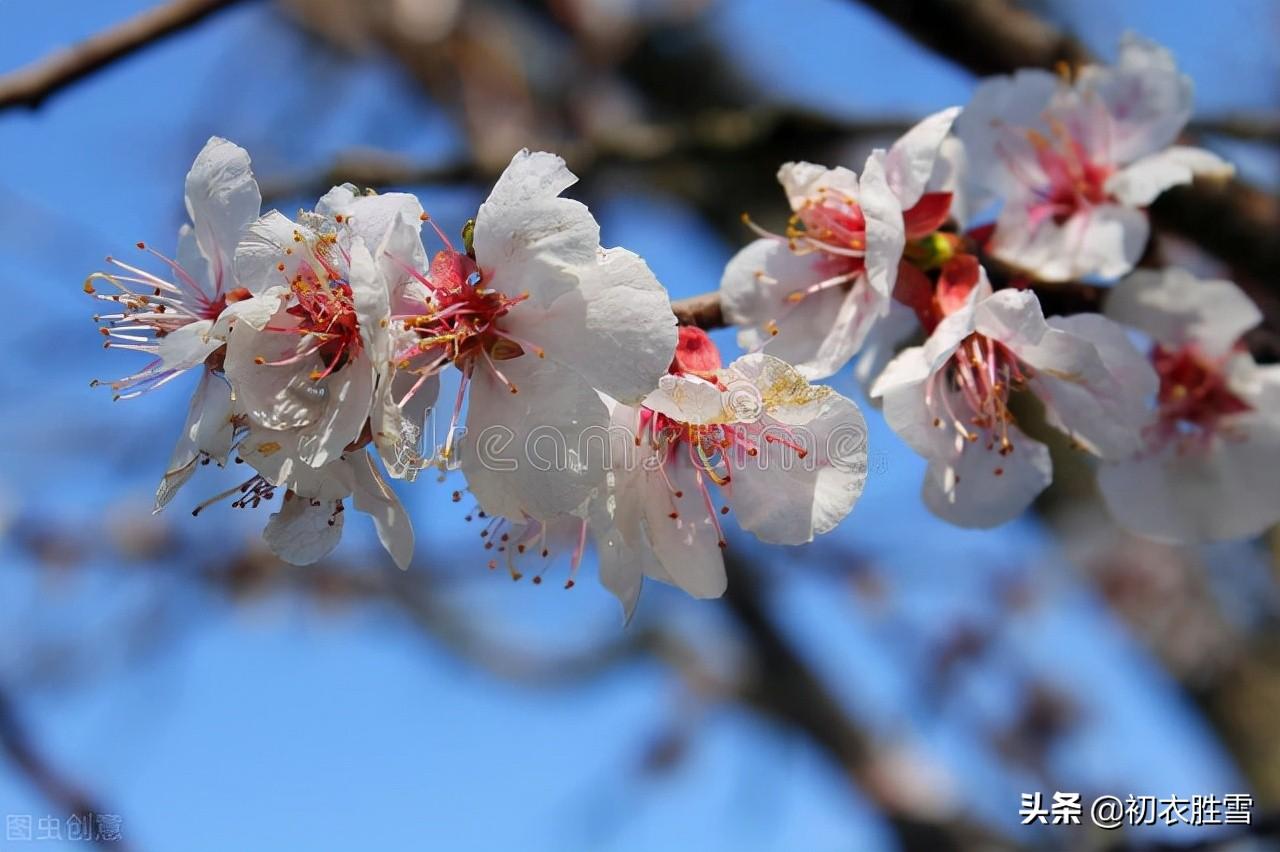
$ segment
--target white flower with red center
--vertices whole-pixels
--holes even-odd
[[[576,180],[558,156],[521,151],[513,159],[478,212],[467,254],[447,245],[423,273],[409,268],[417,285],[400,293],[395,320],[408,334],[396,333],[394,357],[398,370],[427,383],[449,363],[462,373],[442,460],[453,461],[455,424],[467,399],[466,433],[457,451],[469,487],[486,513],[519,522],[529,517],[545,521],[580,507],[604,484],[604,469],[586,458],[583,435],[608,426],[608,412],[595,391],[635,403],[653,388],[671,361],[676,341],[675,321],[666,292],[640,257],[621,248],[601,249],[598,224],[584,205],[558,195]],[[546,463],[535,458],[536,444],[560,456]]]
[[[226,140],[214,136],[203,146],[185,180],[185,203],[191,222],[180,230],[176,260],[169,258],[139,242],[138,247],[163,261],[168,271],[160,275],[115,258],[107,258],[116,270],[92,274],[85,284],[85,291],[112,305],[113,312],[96,316],[108,348],[146,352],[154,358],[140,371],[119,380],[99,383],[112,387],[118,399],[134,397],[164,385],[191,369],[200,368],[201,376],[189,408],[187,420],[156,495],[156,510],[166,505],[202,462],[225,463],[233,441],[233,409],[230,389],[222,374],[223,349],[230,324],[237,314],[251,309],[250,292],[237,282],[233,268],[235,249],[243,230],[259,216],[260,194],[245,150]],[[113,290],[99,293],[105,283]]]
[[[969,280],[948,281],[938,290],[936,315],[941,317],[924,345],[903,350],[883,371],[870,393],[883,400],[885,420],[905,441],[929,461],[923,492],[928,508],[943,519],[965,527],[992,527],[1018,516],[1053,479],[1048,448],[1021,432],[1008,406],[1012,392],[1029,391],[1043,402],[1047,423],[1070,435],[1079,446],[1104,459],[1124,458],[1138,448],[1146,415],[1143,398],[1154,386],[1155,376],[1119,326],[1096,314],[1044,319],[1037,296],[1030,291],[1004,290],[993,293],[983,271],[977,267]]]
[[[815,379],[833,375],[861,349],[874,327],[898,339],[905,331],[901,323],[880,323],[893,309],[892,295],[904,254],[919,259],[934,232],[948,217],[952,194],[935,189],[942,175],[934,176],[940,149],[959,110],[950,108],[925,119],[896,142],[888,152],[876,151],[868,158],[861,177],[843,167],[829,169],[809,163],[786,163],[778,174],[794,213],[784,235],[760,232],[762,238],[745,247],[727,265],[721,284],[721,300],[727,320],[740,327],[739,345],[753,351],[767,345],[768,351]],[[909,320],[909,312],[898,311]]]
[[[1206,150],[1174,144],[1192,111],[1192,83],[1178,71],[1169,52],[1152,43],[1130,36],[1122,42],[1119,61],[1114,67],[1086,66],[1073,83],[1046,71],[1027,69],[983,82],[956,123],[956,134],[963,146],[963,170],[969,183],[963,214],[977,214],[988,201],[1004,200],[989,247],[991,254],[1044,280],[1066,280],[1093,275],[1115,279],[1132,269],[1147,242],[1149,226],[1144,208],[1169,187],[1190,182],[1195,175],[1225,177],[1234,173],[1231,165]]]
[[[1242,334],[1262,322],[1261,314],[1251,300],[1232,282],[1217,280],[1200,281],[1184,271],[1173,268],[1162,272],[1137,271],[1111,292],[1106,308],[1107,315],[1151,337],[1151,362],[1159,378],[1153,417],[1143,432],[1144,442],[1138,454],[1100,469],[1099,484],[1110,511],[1123,526],[1154,539],[1182,543],[1255,536],[1280,520],[1280,480],[1275,467],[1280,455],[1280,365],[1259,366],[1242,343]]]
[[[867,455],[865,424],[857,405],[826,387],[811,385],[795,368],[765,353],[747,354],[725,369],[713,344],[702,330],[683,326],[675,359],[659,387],[636,406],[615,404],[612,411],[609,519],[594,518],[603,581],[630,612],[644,575],[676,585],[695,597],[719,597],[726,582],[721,550],[726,544],[719,517],[733,508],[740,526],[764,542],[800,545],[829,530],[850,513],[865,484]],[[717,490],[726,504],[717,509]]]
[[[240,405],[254,425],[266,429],[295,432],[300,462],[318,468],[340,457],[348,447],[367,443],[379,376],[385,372],[390,356],[390,286],[370,252],[382,250],[386,237],[379,229],[388,229],[416,207],[397,195],[368,197],[359,205],[344,188],[337,188],[311,213],[295,223],[274,210],[253,224],[237,250],[236,263],[240,278],[270,310],[241,318],[229,337],[226,370]],[[334,208],[335,193],[343,198],[345,213]],[[370,249],[365,238],[378,240]]]

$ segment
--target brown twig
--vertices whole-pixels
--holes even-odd
[[[172,0],[65,49],[54,53],[30,65],[0,77],[0,109],[18,106],[36,108],[48,98],[74,83],[121,59],[201,21],[210,15],[233,5],[241,0]]]

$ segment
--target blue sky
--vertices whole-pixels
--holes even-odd
[[[139,849],[411,849],[888,849],[884,828],[817,752],[737,709],[711,704],[695,712],[673,674],[654,663],[634,663],[581,686],[536,691],[504,683],[465,665],[378,607],[328,611],[282,596],[234,605],[151,569],[96,560],[85,571],[55,579],[36,576],[8,527],[0,585],[0,683],[18,681],[32,637],[74,638],[112,627],[111,616],[164,594],[184,597],[183,616],[140,661],[103,658],[83,676],[24,693],[23,712],[56,761],[109,801]],[[247,4],[78,85],[34,113],[0,113],[0,283],[20,310],[5,326],[0,392],[22,405],[0,423],[0,519],[108,528],[144,508],[186,406],[180,389],[115,406],[87,380],[126,372],[127,353],[102,353],[79,283],[108,255],[141,240],[168,246],[180,221],[181,177],[205,138],[216,132],[249,146],[261,178],[296,174],[355,144],[393,149],[419,160],[444,157],[462,141],[446,120],[385,64],[318,54],[263,4]],[[886,576],[894,605],[887,615],[799,565],[794,555],[759,549],[784,572],[774,600],[779,617],[843,700],[885,743],[909,743],[951,773],[976,813],[1005,825],[1016,819],[1017,793],[1038,783],[1006,772],[973,734],[1006,718],[1029,672],[1059,685],[1081,700],[1085,721],[1052,758],[1054,776],[1081,789],[1120,793],[1229,792],[1243,787],[1210,735],[1151,659],[1115,623],[1031,521],[984,533],[959,531],[930,518],[917,497],[923,465],[871,414],[872,448],[882,462],[857,509],[827,545],[870,555]],[[850,2],[741,0],[717,6],[716,31],[770,96],[848,115],[919,115],[964,100],[972,82]],[[529,650],[582,651],[621,631],[615,603],[596,583],[516,585],[483,570],[484,554],[447,495],[456,486],[425,482],[407,494],[422,541],[418,570],[474,568],[440,590],[497,635]],[[1105,55],[1122,29],[1132,28],[1170,44],[1199,85],[1199,109],[1206,114],[1270,105],[1277,94],[1260,81],[1280,79],[1273,45],[1280,18],[1269,3],[1089,2],[1071,3],[1070,22]],[[631,195],[608,198],[598,210],[606,241],[643,254],[675,297],[710,289],[732,249],[669,198]],[[940,715],[923,711],[922,652],[903,648],[903,633],[922,644],[952,624],[992,621],[991,585],[1010,572],[1026,576],[1040,603],[1003,626],[992,659],[964,674],[958,699]],[[0,71],[9,70],[149,4],[64,0],[53,15],[47,2],[0,2]],[[641,614],[669,620],[710,655],[732,657],[732,640],[714,606],[650,587]],[[212,547],[227,536],[252,537],[263,520],[221,508],[194,521],[179,510],[169,522]],[[654,778],[637,770],[647,745],[673,726],[691,737],[686,759]],[[437,220],[461,223],[483,196],[478,188],[419,191]],[[50,811],[8,767],[0,764],[0,813],[42,815]],[[344,554],[367,554],[372,534],[354,518]],[[1275,180],[1275,162],[1253,157],[1257,178]],[[303,90],[332,85],[323,105]],[[716,339],[732,353],[731,333]]]

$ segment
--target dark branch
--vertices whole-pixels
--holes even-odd
[[[77,44],[48,56],[31,65],[0,77],[0,109],[18,106],[36,108],[46,99],[72,84],[117,61],[201,21],[210,15],[235,4],[241,0],[175,0],[154,8]]]

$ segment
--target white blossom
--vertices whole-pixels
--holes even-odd
[[[1240,338],[1263,319],[1252,301],[1231,281],[1199,280],[1184,271],[1171,269],[1161,272],[1139,270],[1116,286],[1106,306],[1107,315],[1146,334],[1152,340],[1151,361],[1159,378],[1154,411],[1143,433],[1144,443],[1134,455],[1101,468],[1099,482],[1109,510],[1122,525],[1156,540],[1181,543],[1255,536],[1280,520],[1280,476],[1276,476],[1276,462],[1280,457],[1280,365],[1258,366]]]
[[[1085,66],[1073,82],[1046,71],[1031,69],[983,81],[955,125],[967,187],[965,200],[956,207],[960,218],[972,217],[997,198],[1003,202],[988,250],[996,257],[1044,280],[1059,281],[1094,275],[1115,279],[1132,269],[1147,241],[1150,227],[1144,208],[1169,187],[1190,182],[1195,175],[1230,176],[1232,166],[1206,150],[1174,144],[1192,111],[1192,85],[1164,48],[1133,36],[1125,37],[1116,66]]]
[[[885,421],[915,450],[929,461],[922,496],[934,514],[964,527],[992,527],[1017,516],[1051,482],[1052,470],[1048,449],[1019,430],[1008,404],[1012,392],[1026,390],[1040,398],[1049,424],[1070,435],[1080,447],[1102,458],[1121,458],[1137,449],[1145,416],[1143,398],[1154,388],[1154,375],[1118,326],[1095,314],[1045,319],[1034,292],[1010,290],[992,291],[983,272],[965,298],[948,302],[949,310],[923,345],[906,349],[889,364],[873,386],[872,395],[883,400]]]
[[[142,351],[153,359],[135,374],[107,383],[119,398],[132,398],[169,383],[194,368],[201,372],[183,429],[156,494],[156,511],[165,506],[201,463],[211,461],[224,466],[233,442],[235,411],[230,388],[221,371],[225,341],[235,316],[249,309],[249,292],[237,282],[233,267],[235,249],[243,229],[259,215],[260,195],[246,151],[225,139],[212,137],[200,151],[185,179],[185,203],[190,222],[180,228],[176,258],[172,259],[139,242],[138,247],[162,261],[168,270],[160,275],[116,258],[108,258],[114,270],[92,274],[85,284],[85,291],[110,304],[115,312],[98,315],[108,348]],[[110,285],[111,291],[97,292],[102,284]]]
[[[831,169],[805,162],[783,164],[778,174],[793,212],[784,236],[765,233],[730,260],[721,282],[721,299],[727,321],[740,326],[739,344],[750,352],[767,346],[770,353],[795,365],[804,375],[815,379],[833,375],[857,353],[872,334],[888,332],[888,340],[876,343],[891,345],[904,334],[902,326],[879,323],[892,311],[892,296],[905,246],[924,242],[948,216],[951,194],[937,189],[934,174],[940,150],[958,110],[949,108],[923,120],[886,151],[876,150],[868,158],[861,176],[843,167]]]

